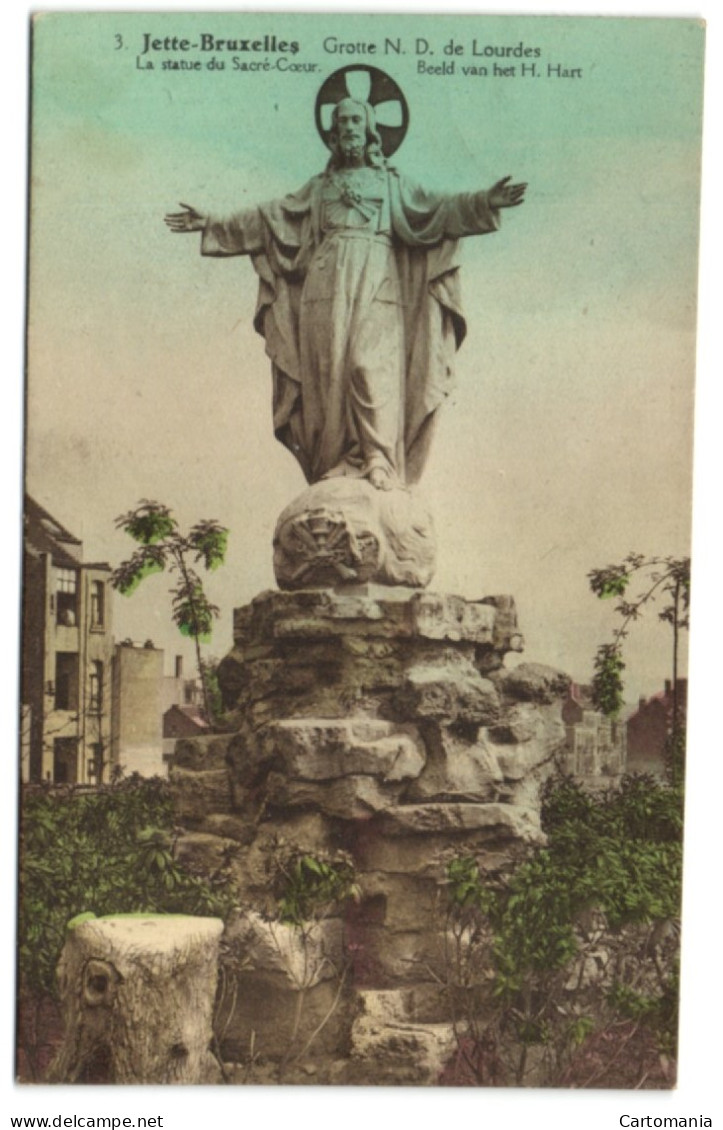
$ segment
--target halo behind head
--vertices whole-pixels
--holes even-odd
[[[315,106],[315,120],[318,132],[327,148],[331,148],[330,141],[333,111],[338,103],[346,99],[368,105],[373,110],[371,126],[379,135],[383,157],[389,157],[398,149],[405,137],[409,122],[409,113],[406,100],[399,87],[391,77],[377,68],[357,64],[342,68],[332,73],[323,83],[318,93]]]

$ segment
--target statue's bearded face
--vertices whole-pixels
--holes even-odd
[[[334,123],[339,153],[344,158],[348,160],[357,160],[364,155],[366,140],[366,111],[364,105],[347,98],[338,104],[334,116]]]

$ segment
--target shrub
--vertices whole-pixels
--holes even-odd
[[[498,1001],[497,1032],[511,1031],[521,1046],[554,1044],[571,1052],[591,1033],[593,1021],[584,1013],[589,1001],[563,1005],[562,990],[580,946],[576,925],[584,911],[601,911],[606,928],[613,931],[635,924],[643,926],[678,917],[682,868],[682,790],[665,786],[648,777],[626,777],[620,787],[599,795],[587,793],[569,777],[549,783],[543,798],[542,821],[549,843],[536,851],[495,889],[485,882],[473,856],[458,857],[446,866],[451,922],[467,925],[485,921],[490,937],[488,957],[493,969],[492,997]],[[656,994],[617,984],[601,996],[598,1020],[608,1013],[637,1022],[653,1035],[660,1050],[669,1053],[674,1049],[677,1023],[677,985],[674,972],[657,970],[652,953],[645,958],[659,987]],[[517,1082],[523,1081],[525,1058],[523,1054]]]
[[[280,921],[286,924],[301,927],[305,922],[324,917],[338,909],[341,904],[349,899],[358,899],[359,893],[352,860],[341,852],[333,858],[325,858],[320,855],[312,855],[295,850],[285,857],[279,857],[276,861],[278,869],[275,885],[278,896],[278,911]]]
[[[173,813],[168,783],[159,778],[145,779],[135,776],[92,792],[39,787],[24,791],[21,818],[19,925],[19,978],[21,995],[55,995],[55,971],[69,920],[87,912],[100,916],[117,913],[181,913],[225,916],[233,900],[222,875],[211,881],[189,874],[173,857]]]

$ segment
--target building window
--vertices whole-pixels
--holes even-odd
[[[57,652],[55,658],[55,709],[78,711],[78,657],[77,653]]]
[[[105,621],[105,586],[103,581],[95,580],[91,582],[90,597],[90,620],[91,628],[100,628],[104,627]]]
[[[103,664],[99,661],[94,661],[91,666],[89,681],[90,693],[88,711],[94,713],[101,713],[103,706]]]
[[[77,625],[77,571],[73,569],[59,568],[56,571],[56,620],[59,625],[72,626]]]

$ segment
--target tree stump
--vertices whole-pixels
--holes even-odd
[[[220,1083],[221,1068],[209,1048],[212,1040],[212,1020],[218,968],[218,942],[224,926],[220,919],[173,915],[123,915],[84,920],[71,927],[57,968],[65,1028],[64,1042],[49,1072],[50,1082],[141,1084],[188,1083]]]

